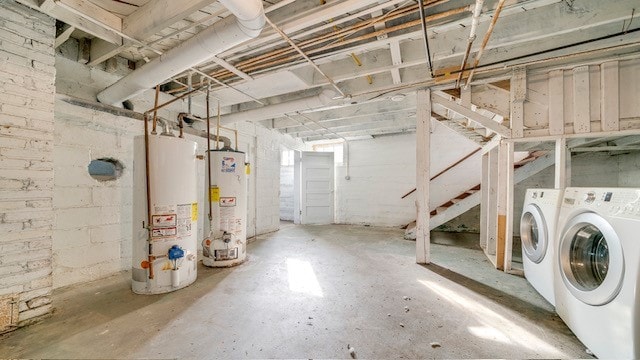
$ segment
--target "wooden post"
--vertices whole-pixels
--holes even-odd
[[[426,264],[430,263],[430,228],[429,223],[430,219],[429,200],[430,166],[430,147],[431,113],[431,93],[430,89],[421,89],[417,91],[416,146],[416,207],[417,211],[416,224],[416,262],[419,264]]]
[[[571,185],[571,153],[567,147],[566,138],[561,138],[556,140],[555,145],[555,185],[554,185],[556,189],[563,189]]]
[[[502,141],[499,148],[498,209],[498,243],[496,253],[496,258],[497,268],[509,272],[511,268],[513,241],[513,204],[514,182],[514,167],[513,142]],[[501,255],[503,257],[501,262],[500,260]]]
[[[513,203],[513,142],[502,141],[498,150],[498,186],[497,209],[497,233],[496,256],[496,268],[502,270],[509,271],[511,266],[511,256],[513,236],[512,231]]]
[[[495,259],[497,244],[498,214],[497,208],[498,198],[498,148],[493,148],[488,154],[488,180],[489,186],[488,193],[487,228],[487,244],[486,253],[496,266]]]
[[[482,169],[481,192],[480,215],[480,246],[485,252],[487,251],[488,239],[489,235],[488,222],[490,198],[490,194],[489,189],[490,185],[489,180],[489,153],[482,154]]]

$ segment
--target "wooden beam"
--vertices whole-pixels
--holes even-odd
[[[215,0],[184,0],[180,1],[170,0],[157,0],[150,1],[123,19],[123,23],[122,28],[124,33],[138,40],[143,41],[150,36],[201,9],[215,2]]]
[[[520,138],[524,136],[524,103],[527,93],[527,77],[526,70],[523,66],[518,68],[514,69],[510,85],[510,99],[511,105],[510,116],[510,120],[512,137],[516,138]]]
[[[128,45],[118,44],[114,44],[97,38],[92,41],[90,61],[88,64],[89,66],[93,66],[97,65],[118,54],[129,46],[129,41],[124,42]]]
[[[571,152],[589,152],[612,151],[636,151],[640,150],[640,146],[627,145],[625,146],[607,146],[585,147],[578,147],[571,149]]]
[[[480,114],[449,99],[448,100],[448,95],[437,92],[432,93],[432,101],[460,115],[478,123],[484,127],[504,137],[511,137],[511,130],[495,121]]]
[[[574,115],[573,122],[575,133],[588,133],[591,131],[590,120],[590,100],[589,96],[590,92],[589,81],[589,66],[581,66],[573,69],[573,109]]]
[[[58,47],[68,40],[71,35],[75,29],[75,27],[67,24],[61,34],[56,37],[55,41],[54,48]]]
[[[601,113],[602,131],[612,131],[619,130],[619,70],[618,61],[602,63],[600,67],[601,73]]]
[[[90,1],[80,0],[55,0],[56,4],[61,4],[66,7],[69,7],[102,24],[103,24],[109,28],[121,31],[122,27],[122,19],[116,15],[96,5]]]
[[[402,82],[400,73],[399,68],[402,64],[402,58],[399,41],[390,41],[389,45],[390,47],[391,59],[394,66],[391,70],[392,80],[394,85],[398,85]]]
[[[430,228],[429,224],[430,218],[429,200],[430,180],[430,143],[431,121],[431,91],[428,89],[419,89],[416,94],[417,105],[416,132],[416,207],[417,211],[416,224],[416,262],[419,264],[426,264],[430,263]]]
[[[71,9],[67,3],[62,3],[52,0],[40,0],[39,5],[37,9],[42,12],[90,34],[97,37],[116,44],[121,43],[123,39],[118,34],[101,26],[84,17],[90,15],[82,13],[80,10]],[[17,1],[31,7],[34,1],[21,0]],[[121,30],[121,26],[114,29],[120,31]],[[107,11],[102,9],[102,11],[107,12]]]

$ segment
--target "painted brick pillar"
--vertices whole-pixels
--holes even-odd
[[[10,0],[0,0],[0,333],[33,322],[51,312],[52,266],[52,230],[54,214],[52,208],[54,174],[52,161],[53,157],[55,78],[55,19]]]

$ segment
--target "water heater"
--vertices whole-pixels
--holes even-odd
[[[197,243],[198,192],[197,188],[196,157],[197,144],[193,141],[166,135],[149,135],[149,158],[146,164],[144,136],[137,136],[134,140],[134,163],[132,263],[132,289],[136,294],[159,294],[183,288],[196,280],[197,272]],[[145,173],[147,164],[149,168],[149,195],[150,213],[147,206],[147,183]],[[146,223],[150,215],[151,224]]]
[[[212,267],[228,267],[242,263],[246,258],[247,178],[245,171],[245,153],[225,148],[221,150],[209,150],[208,164],[211,170],[211,185],[206,195],[211,202],[211,221],[205,220],[203,247],[203,264]]]

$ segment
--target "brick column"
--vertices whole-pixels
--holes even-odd
[[[53,169],[53,148],[55,77],[55,20],[41,13],[19,4],[12,0],[0,0],[0,333],[30,323],[51,312],[52,263],[51,259],[53,214],[52,203],[54,174]]]

